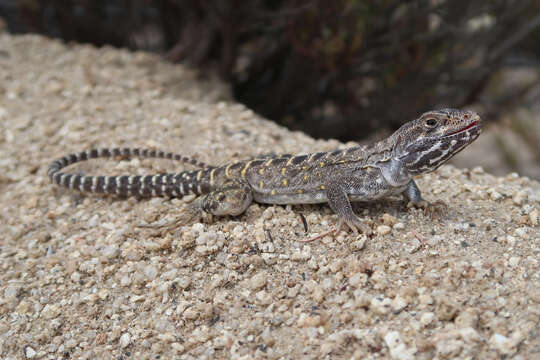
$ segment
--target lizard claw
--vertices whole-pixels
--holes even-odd
[[[351,229],[355,236],[358,235],[358,231],[359,231],[364,234],[368,235],[372,232],[370,227],[365,224],[357,217],[356,217],[352,219],[346,219],[340,218],[339,223],[338,221],[338,226],[336,227],[335,234],[338,234],[344,224],[345,224]]]
[[[182,209],[180,214],[177,218],[172,221],[165,223],[159,222],[156,224],[143,224],[137,225],[138,228],[142,228],[155,229],[169,232],[180,226],[190,225],[200,220],[203,215],[200,206],[195,201],[186,205],[184,209]]]
[[[434,204],[424,200],[420,200],[422,201],[416,202],[411,201],[407,204],[407,208],[411,208],[414,207],[423,209],[424,215],[429,216],[433,218],[439,217],[446,213],[448,209],[448,205],[442,200],[437,200]]]
[[[341,218],[340,219],[336,228],[327,231],[320,234],[307,239],[297,240],[297,241],[305,243],[314,241],[318,239],[322,238],[330,234],[336,236],[341,230],[344,223],[351,229],[355,236],[358,236],[359,229],[361,233],[368,235],[372,233],[371,228],[365,224],[358,218],[351,220],[345,220]]]

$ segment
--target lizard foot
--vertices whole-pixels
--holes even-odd
[[[145,224],[137,225],[138,228],[143,228],[160,230],[164,231],[169,232],[175,229],[180,226],[190,225],[196,222],[201,220],[204,214],[203,213],[200,203],[196,200],[191,203],[187,204],[181,211],[180,215],[172,221],[165,223],[160,222],[153,224]]]
[[[420,200],[422,201],[416,202],[411,201],[407,204],[407,208],[415,207],[416,208],[420,208],[424,210],[424,215],[429,216],[433,219],[434,218],[440,217],[447,212],[449,208],[447,204],[441,200],[437,200],[434,204],[424,200]]]
[[[345,223],[357,237],[359,229],[361,233],[368,235],[372,233],[372,231],[370,227],[363,223],[360,219],[356,217],[357,218],[350,220],[346,220],[340,217],[337,227],[307,239],[297,240],[297,241],[306,243],[311,242],[324,237],[332,233],[332,236],[336,236],[341,230],[341,229]]]

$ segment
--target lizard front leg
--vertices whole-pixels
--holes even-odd
[[[339,221],[335,231],[339,232],[344,223],[356,234],[360,231],[365,234],[371,233],[371,229],[360,220],[353,210],[349,199],[345,190],[339,185],[326,185],[326,194],[328,201],[328,203],[331,208],[339,217]]]
[[[434,204],[430,203],[422,198],[420,190],[414,180],[411,179],[407,185],[407,188],[403,191],[403,195],[409,202],[411,206],[418,207],[424,209],[424,212],[429,214],[432,216],[436,214],[441,212],[442,208],[446,208],[447,206],[443,201],[437,200]]]

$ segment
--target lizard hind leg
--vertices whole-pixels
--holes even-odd
[[[242,214],[253,201],[253,194],[250,185],[245,181],[238,179],[232,179],[227,181],[220,187],[197,199],[201,209],[206,212],[218,216],[223,216],[227,215],[236,216]]]
[[[244,212],[251,203],[253,199],[252,190],[248,183],[237,179],[233,179],[226,182],[218,188],[204,195],[197,197],[183,208],[179,217],[172,223],[154,226],[142,226],[140,227],[163,228],[172,228],[178,225],[188,225],[203,219],[205,213],[217,216],[223,216],[227,215],[236,216]]]

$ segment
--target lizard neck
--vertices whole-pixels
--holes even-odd
[[[375,153],[379,154],[377,161],[375,162],[375,166],[379,168],[382,175],[390,185],[397,187],[405,185],[413,178],[413,174],[410,173],[404,163],[399,159],[399,155],[397,152],[397,146],[401,140],[401,131],[398,130],[389,137],[378,142],[373,146]]]

